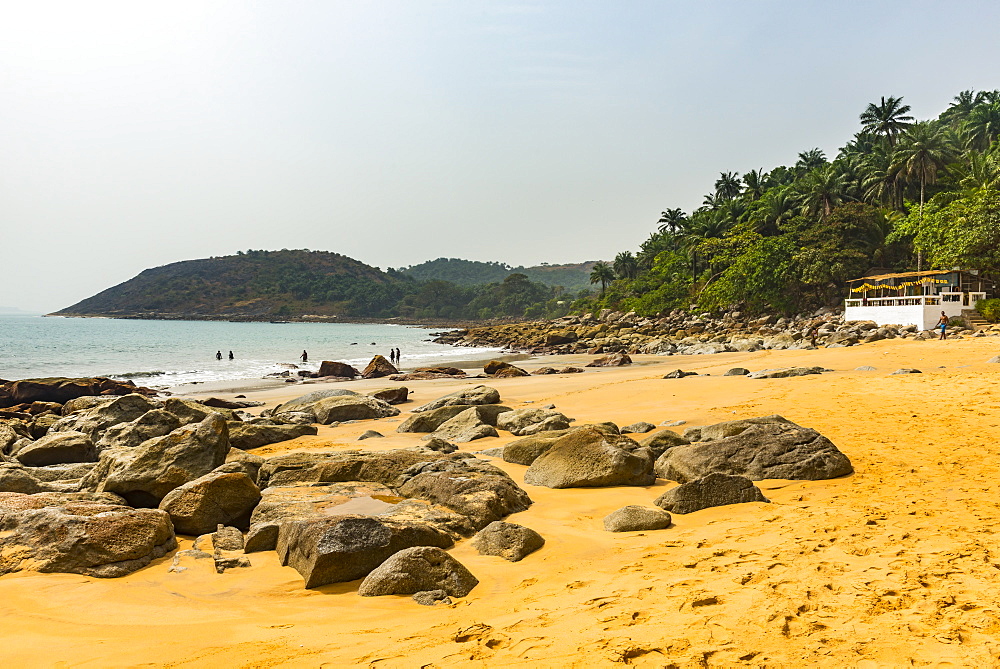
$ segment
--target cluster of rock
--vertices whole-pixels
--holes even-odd
[[[390,402],[405,402],[406,388],[390,388],[366,396],[342,389],[317,391],[278,406],[258,417],[177,397],[161,401],[140,395],[78,397],[30,420],[0,419],[0,574],[26,569],[114,577],[130,573],[176,548],[175,533],[199,537],[192,549],[175,554],[170,571],[182,572],[204,559],[218,571],[249,565],[249,554],[276,549],[283,563],[301,572],[307,588],[363,578],[360,595],[412,594],[428,604],[466,595],[478,581],[444,550],[471,536],[480,552],[516,562],[545,543],[533,530],[502,521],[509,514],[526,510],[532,500],[505,472],[437,437],[415,448],[384,451],[295,452],[265,460],[244,450],[318,431],[312,423],[394,416],[400,412]],[[569,418],[544,410],[514,411],[501,405],[498,391],[479,385],[416,408],[414,416],[439,435],[463,434],[455,425],[473,426],[484,419],[520,434],[569,425]]]
[[[916,326],[879,326],[870,321],[845,322],[842,315],[826,309],[809,316],[781,317],[772,316],[752,317],[738,311],[731,311],[718,316],[677,311],[658,318],[641,317],[633,312],[625,313],[603,309],[599,313],[565,317],[551,321],[535,321],[458,330],[441,335],[435,341],[459,346],[496,347],[535,354],[598,354],[609,353],[685,355],[772,349],[801,349],[813,346],[839,347],[895,338],[921,339],[931,337],[932,333],[920,332]],[[973,331],[963,327],[953,327],[950,331],[959,336]]]

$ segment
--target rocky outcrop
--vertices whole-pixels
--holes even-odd
[[[367,379],[386,377],[394,374],[398,374],[399,370],[383,356],[377,354],[368,364],[361,373],[362,378]]]
[[[376,419],[399,415],[400,411],[386,402],[372,397],[358,395],[354,396],[331,397],[319,401],[311,408],[317,421],[322,424],[352,420]]]
[[[88,462],[93,462],[97,460],[96,451],[94,445],[88,436],[80,432],[69,431],[65,432],[57,432],[47,435],[36,441],[28,443],[14,453],[15,459],[22,464],[31,467],[39,467],[56,464]]]
[[[83,481],[84,489],[119,494],[135,507],[157,507],[165,496],[174,489],[207,474],[224,463],[230,447],[226,421],[217,413],[206,417],[202,422],[181,427],[167,435],[151,439],[134,448],[109,448],[102,452],[97,466]]]
[[[499,436],[496,428],[487,421],[491,418],[494,425],[497,421],[497,414],[490,412],[484,411],[484,407],[469,407],[443,423],[432,433],[432,437],[456,443],[465,443],[481,438]]]
[[[471,545],[482,555],[498,556],[512,562],[520,561],[529,554],[541,548],[545,543],[543,537],[533,530],[517,524],[500,521],[494,521],[478,532],[472,540]]]
[[[182,425],[180,419],[175,415],[163,409],[152,409],[132,421],[111,426],[104,431],[97,443],[98,448],[102,449],[108,447],[135,447],[149,439],[168,434]]]
[[[817,480],[847,475],[853,472],[849,459],[825,437],[812,429],[802,427],[780,416],[774,416],[726,422],[686,431],[684,436],[693,442],[667,449],[656,461],[655,472],[660,477],[684,483],[716,473],[746,477],[752,480],[772,479]]]
[[[650,452],[627,437],[607,434],[593,427],[575,429],[563,436],[547,451],[534,460],[524,476],[525,483],[553,488],[586,487],[596,487],[620,485],[650,485],[656,480],[652,470],[653,461]]]
[[[319,369],[317,372],[317,377],[327,377],[329,376],[353,379],[361,375],[359,371],[349,364],[333,361],[322,361]]]
[[[367,395],[386,402],[393,405],[400,404],[407,402],[409,390],[403,386],[387,388],[369,393]]]
[[[535,434],[509,443],[503,447],[503,459],[507,462],[524,465],[530,465],[541,455],[549,450],[560,438],[566,434],[567,429],[547,432],[539,432]]]
[[[243,529],[248,529],[252,511],[261,499],[261,494],[251,477],[241,472],[220,472],[216,471],[184,484],[167,493],[160,503],[159,508],[169,514],[177,533],[195,536],[211,532],[221,525],[231,526]]]
[[[653,502],[659,507],[674,513],[685,514],[711,507],[752,502],[768,502],[758,487],[754,485],[750,479],[742,476],[734,476],[718,473],[712,473],[702,478],[684,483],[665,492]]]
[[[62,432],[71,431],[85,433],[95,444],[99,442],[105,430],[136,420],[158,407],[154,402],[139,394],[130,394],[103,401],[89,408],[69,414],[60,419],[49,428],[49,432]]]
[[[170,520],[166,513],[153,509],[134,509],[108,501],[114,497],[95,497],[88,499],[70,495],[0,493],[0,575],[22,570],[84,574],[96,577],[120,577],[137,570],[177,546]]]
[[[609,367],[626,366],[632,364],[632,360],[627,354],[618,352],[594,360],[586,365],[588,367]]]
[[[571,419],[558,412],[544,409],[521,409],[500,414],[497,419],[497,427],[508,431],[517,436],[526,436],[543,432],[566,429],[570,427]]]
[[[664,529],[671,524],[671,515],[662,509],[632,505],[620,508],[603,518],[603,524],[606,531],[617,532],[646,531]]]
[[[220,415],[229,421],[236,421],[240,419],[233,410],[217,407],[211,407],[196,401],[182,398],[169,398],[164,403],[164,409],[178,417],[183,425],[203,422],[207,416],[214,414]]]
[[[480,582],[463,565],[440,548],[423,546],[401,550],[393,555],[364,578],[359,588],[359,596],[375,596],[399,594],[415,594],[419,592],[441,590],[450,596],[464,597]]]
[[[510,514],[527,510],[532,502],[526,493],[502,470],[482,460],[474,458],[452,458],[413,465],[401,476],[395,487],[402,496],[423,499],[450,509],[468,518],[475,528],[479,529]]]
[[[356,396],[359,394],[347,389],[341,389],[318,390],[306,394],[284,403],[278,405],[269,412],[265,411],[262,415],[277,415],[282,413],[299,412],[312,413],[312,408],[318,402],[329,397]]]
[[[786,378],[818,374],[832,370],[827,370],[821,367],[792,367],[790,368],[768,369],[750,373],[747,378],[756,379],[769,379]]]
[[[230,421],[228,425],[230,443],[232,447],[247,450],[271,444],[295,439],[301,436],[316,435],[318,430],[314,425],[292,424],[265,424]]]
[[[500,394],[497,390],[485,386],[479,385],[474,387],[461,390],[423,405],[412,410],[413,413],[420,413],[434,410],[447,406],[470,406],[496,404],[500,403]]]
[[[721,313],[695,313],[678,310],[658,317],[645,317],[606,309],[598,313],[570,316],[547,322],[526,322],[480,327],[446,333],[434,341],[462,346],[492,347],[535,354],[614,354],[691,355],[741,351],[748,352],[770,349],[803,349],[818,346],[838,347],[900,337],[911,339],[922,337],[915,326],[878,326],[871,322],[845,322],[842,315],[828,309],[792,317],[752,316],[735,310]],[[955,333],[970,331],[956,328]]]
[[[316,453],[296,452],[268,458],[260,470],[258,485],[262,488],[293,485],[300,483],[327,483],[357,481],[376,482],[392,486],[408,468],[416,464],[455,456],[414,449],[397,449],[385,451],[363,451],[359,450]]]
[[[282,563],[295,569],[304,579],[306,589],[333,583],[356,580],[366,576],[381,565],[391,556],[404,549],[420,546],[451,547],[454,543],[449,535],[426,524],[405,522],[367,516],[346,515],[308,522],[292,523],[282,528],[278,540],[277,550]]]
[[[61,404],[82,396],[102,396],[125,395],[136,393],[151,396],[155,395],[156,391],[146,388],[141,388],[130,382],[121,382],[102,377],[94,378],[49,378],[27,379],[15,381],[0,381],[0,408],[11,407],[17,405],[39,401]]]

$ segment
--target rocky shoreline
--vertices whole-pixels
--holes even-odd
[[[730,352],[842,347],[895,338],[920,340],[937,337],[937,333],[921,331],[915,326],[878,325],[871,321],[845,321],[842,313],[827,309],[814,314],[790,317],[764,316],[751,318],[738,311],[731,311],[718,318],[706,313],[698,315],[680,311],[658,318],[642,317],[633,312],[624,313],[605,309],[598,313],[566,317],[550,321],[538,321],[469,328],[443,333],[433,340],[438,343],[475,347],[491,347],[537,355],[560,354],[600,354],[613,353],[667,355],[694,355]],[[949,337],[960,338],[967,336],[1000,336],[1000,325],[977,331],[959,324],[948,328]]]

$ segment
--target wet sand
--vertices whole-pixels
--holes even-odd
[[[857,473],[841,479],[815,482],[764,481],[759,484],[771,502],[716,508],[674,517],[675,526],[662,531],[614,534],[602,531],[602,516],[626,504],[649,504],[670,485],[559,490],[523,485],[535,504],[508,519],[540,531],[547,545],[517,564],[477,554],[465,541],[450,551],[482,581],[469,595],[450,606],[422,607],[407,597],[360,598],[354,582],[305,591],[297,571],[279,565],[274,552],[250,554],[252,567],[217,575],[208,560],[181,573],[168,573],[169,556],[125,578],[105,580],[73,575],[21,573],[0,577],[0,618],[5,666],[417,667],[422,666],[807,666],[996,666],[1000,651],[1000,548],[994,534],[1000,518],[999,365],[984,362],[1000,352],[996,337],[942,342],[887,341],[852,348],[665,357],[638,356],[633,367],[487,381],[513,409],[550,403],[579,422],[688,421],[684,427],[775,413],[823,432],[851,458]],[[264,456],[297,449],[400,448],[417,444],[420,435],[397,435],[393,430],[409,408],[482,379],[409,382],[414,401],[401,417],[322,428],[319,435],[254,450]],[[822,375],[770,380],[720,376],[733,365],[752,369],[817,364],[837,371]],[[296,385],[252,393],[270,405],[322,386]],[[589,357],[561,355],[520,363],[527,368],[582,363]],[[510,435],[462,444],[463,450],[478,451],[510,442]],[[376,380],[337,385],[360,391],[394,385]],[[665,380],[662,374],[678,368],[712,375]],[[490,459],[520,482],[526,468]],[[390,435],[386,439],[355,441],[368,428]],[[917,367],[923,374],[890,376],[901,367]],[[852,371],[869,364],[877,371]]]

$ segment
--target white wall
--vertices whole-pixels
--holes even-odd
[[[963,308],[961,302],[947,303],[940,305],[876,306],[845,307],[845,321],[873,321],[880,326],[885,325],[915,325],[924,330],[933,329],[939,318],[942,310],[950,317],[960,316]]]

